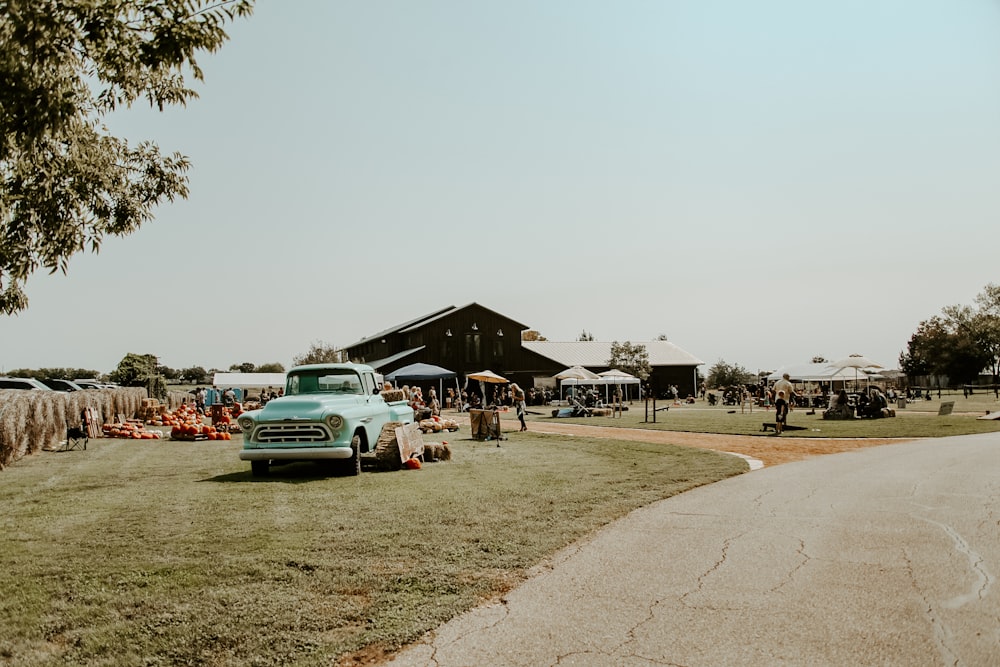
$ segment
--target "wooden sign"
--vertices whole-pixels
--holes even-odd
[[[424,451],[424,444],[422,438],[422,433],[418,423],[410,423],[395,428],[396,441],[400,450],[401,460],[405,462],[408,459],[422,456]]]
[[[938,415],[943,416],[952,414],[954,406],[954,401],[945,401],[940,404]]]

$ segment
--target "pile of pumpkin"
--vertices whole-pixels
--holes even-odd
[[[146,431],[141,421],[135,420],[129,420],[123,423],[108,424],[108,423],[102,425],[102,429],[104,437],[109,438],[134,439],[160,439],[164,435],[158,431]]]
[[[173,426],[171,430],[171,439],[178,440],[231,440],[231,434],[226,431],[219,430],[214,426],[211,425],[187,423],[185,424]]]
[[[460,428],[457,421],[435,415],[429,419],[419,420],[419,429],[424,433],[428,433],[446,431],[456,431]]]
[[[201,418],[196,409],[189,404],[186,403],[181,405],[172,412],[165,411],[165,406],[161,407],[162,413],[151,419],[146,420],[146,425],[165,426],[177,426],[187,424],[201,424]]]

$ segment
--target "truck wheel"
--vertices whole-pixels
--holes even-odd
[[[355,434],[351,440],[352,455],[350,458],[342,461],[342,471],[345,476],[356,476],[361,474],[361,459],[360,455],[361,437],[359,434]]]
[[[269,460],[253,460],[251,463],[251,471],[253,476],[258,477],[262,477],[267,475],[269,471]]]

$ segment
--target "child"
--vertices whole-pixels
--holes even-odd
[[[786,400],[784,391],[778,391],[777,397],[775,401],[775,408],[776,412],[775,417],[775,426],[776,434],[780,435],[782,432],[787,418],[788,410],[788,401]]]

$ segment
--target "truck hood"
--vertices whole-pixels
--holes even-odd
[[[284,420],[302,420],[321,421],[324,416],[331,413],[340,413],[363,402],[366,397],[357,395],[323,395],[321,396],[287,396],[271,400],[260,410],[259,417],[261,421]]]

